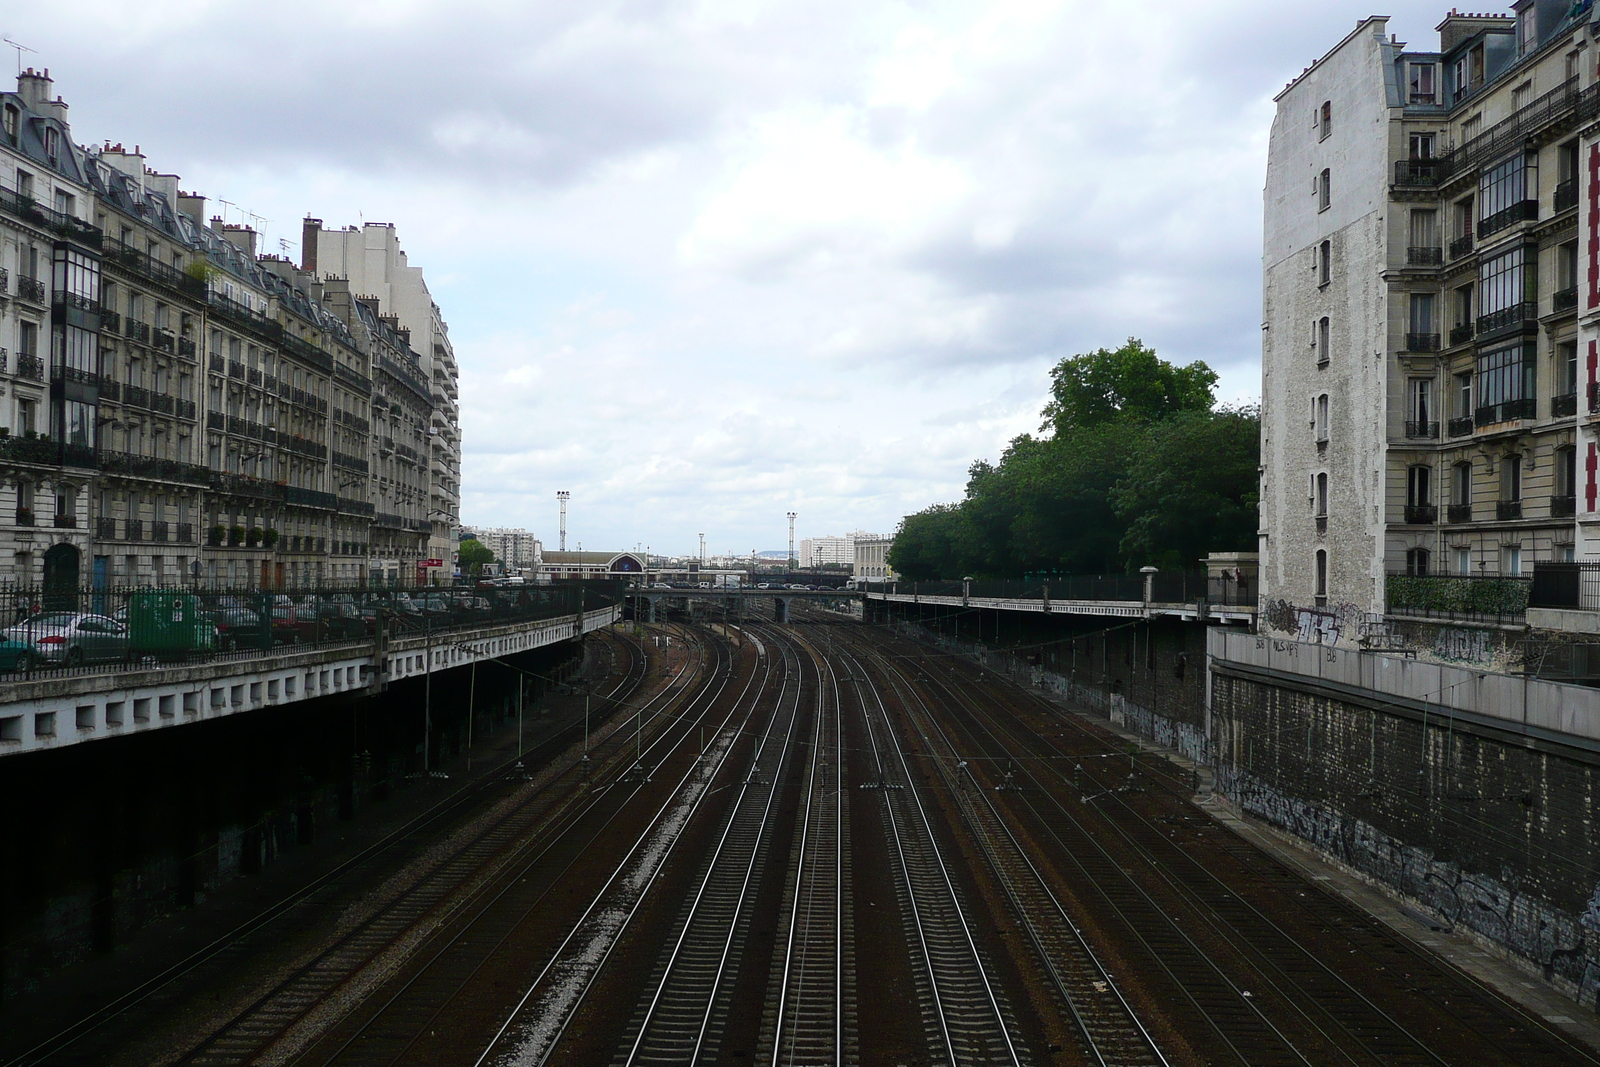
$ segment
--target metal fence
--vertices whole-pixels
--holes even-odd
[[[1532,579],[1524,577],[1461,575],[1423,575],[1391,574],[1386,577],[1387,610],[1389,614],[1515,625],[1523,623],[1529,602]]]
[[[619,581],[587,581],[500,587],[419,587],[405,590],[323,586],[309,591],[207,586],[67,589],[0,585],[0,679],[13,680],[128,667],[262,657],[293,649],[372,643],[380,633],[393,637],[458,634],[489,626],[570,616],[620,603],[624,589]]]
[[[1145,602],[1146,576],[1141,574],[1111,575],[1059,575],[1048,579],[898,582],[862,584],[860,589],[905,595],[1027,600]],[[1150,575],[1150,603],[1192,604],[1202,600],[1217,605],[1255,605],[1257,592],[1253,582],[1236,574],[1210,575],[1204,572],[1160,572]]]
[[[1600,562],[1540,562],[1535,564],[1528,604],[1532,607],[1594,611],[1600,611]]]

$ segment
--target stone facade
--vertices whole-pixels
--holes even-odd
[[[1578,442],[1590,399],[1578,395],[1584,367],[1576,320],[1579,277],[1594,277],[1600,248],[1579,248],[1579,160],[1600,161],[1590,130],[1597,116],[1595,24],[1589,7],[1523,0],[1509,17],[1449,15],[1440,25],[1440,48],[1417,52],[1388,36],[1385,18],[1368,19],[1280,94],[1270,141],[1265,204],[1263,390],[1262,592],[1265,623],[1324,612],[1347,641],[1392,636],[1380,619],[1396,615],[1393,575],[1452,575],[1466,581],[1526,577],[1535,564],[1594,555],[1577,537],[1594,509],[1592,493],[1578,504],[1591,438]],[[1584,313],[1600,312],[1600,291]]]
[[[27,71],[0,105],[0,579],[23,584],[112,585],[189,582],[284,585],[412,578],[420,561],[437,557],[435,503],[459,487],[430,461],[430,442],[443,435],[460,447],[453,395],[441,403],[393,308],[257,249],[255,232],[206,215],[206,198],[180,190],[178,177],[151,169],[139,148],[76,146],[47,73]],[[445,332],[432,301],[428,336]]]

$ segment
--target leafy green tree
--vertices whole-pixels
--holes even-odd
[[[1191,411],[1145,427],[1126,473],[1113,494],[1115,509],[1126,528],[1119,547],[1128,560],[1191,569],[1210,551],[1252,551],[1256,548],[1258,527],[1260,413],[1256,406],[1210,412]]]
[[[1213,403],[1217,375],[1201,360],[1182,367],[1164,361],[1135,338],[1131,338],[1115,351],[1105,349],[1064,359],[1052,369],[1051,398],[1043,410],[1044,428],[1060,436],[1076,429],[1096,427],[1115,420],[1156,421],[1182,411],[1208,411]]]
[[[458,550],[460,565],[473,577],[477,577],[481,572],[483,564],[492,563],[495,558],[492,551],[476,539],[468,539],[460,543]]]
[[[887,559],[888,566],[908,580],[929,580],[960,575],[961,565],[957,552],[962,518],[960,504],[937,504],[904,518],[890,548]]]

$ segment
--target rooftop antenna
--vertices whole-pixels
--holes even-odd
[[[25,51],[31,54],[37,54],[36,50],[30,48],[15,41],[8,37],[0,38],[6,45],[11,47],[17,51],[17,74],[20,75],[23,69],[22,60],[22,53]]]

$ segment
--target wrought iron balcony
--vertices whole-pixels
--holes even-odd
[[[1552,313],[1559,313],[1574,310],[1577,306],[1577,288],[1576,285],[1556,291],[1552,294]]]
[[[1536,401],[1532,398],[1524,398],[1480,407],[1475,410],[1474,421],[1478,427],[1482,427],[1512,421],[1536,418]]]
[[[1553,196],[1553,212],[1560,212],[1576,207],[1578,200],[1578,183],[1576,179],[1570,179],[1556,185]]]
[[[1475,330],[1473,323],[1464,323],[1452,327],[1449,334],[1449,344],[1453,346],[1466,343],[1472,340]]]
[[[1477,319],[1477,333],[1480,338],[1505,330],[1518,329],[1534,322],[1538,315],[1536,302],[1524,301],[1482,316]]]
[[[1451,523],[1463,523],[1472,521],[1472,504],[1452,504],[1447,506],[1447,521]]]
[[[1522,503],[1519,499],[1514,501],[1499,501],[1496,505],[1496,515],[1498,520],[1514,520],[1522,518]]]
[[[1570,517],[1575,515],[1575,509],[1576,499],[1574,495],[1556,495],[1551,497],[1550,504],[1550,513],[1552,517]]]
[[[1550,412],[1552,417],[1564,417],[1575,416],[1577,409],[1577,393],[1570,393],[1552,397],[1550,403]]]
[[[154,332],[153,345],[157,350],[169,352],[175,351],[176,345],[176,336],[171,330],[159,329]]]
[[[131,541],[142,541],[144,538],[143,521],[140,519],[129,519],[125,521],[125,539]]]
[[[77,528],[77,523],[76,516],[71,514],[62,514],[58,513],[54,517],[53,527],[60,528],[73,529]]]
[[[220,374],[225,373],[226,367],[224,358],[219,353],[211,353],[208,358],[209,371]]]
[[[95,519],[95,538],[102,540],[112,540],[116,538],[116,518],[100,516]]]
[[[20,299],[41,305],[46,304],[46,289],[43,281],[36,278],[20,277],[17,284],[17,294]]]
[[[1534,221],[1538,219],[1538,200],[1524,200],[1511,205],[1479,221],[1476,235],[1481,240],[1491,235],[1523,221]]]
[[[193,543],[194,539],[194,528],[192,523],[183,522],[176,524],[176,531],[174,540],[180,543]]]
[[[100,313],[100,325],[102,333],[110,333],[115,334],[121,332],[121,316],[115,311],[102,307]]]
[[[1408,420],[1405,424],[1405,437],[1415,439],[1438,439],[1440,424],[1436,421],[1414,421]]]
[[[1416,525],[1421,524],[1434,524],[1437,520],[1437,507],[1433,505],[1406,505],[1404,513],[1406,524]]]
[[[1446,159],[1413,159],[1396,161],[1395,185],[1436,186],[1449,177],[1451,169]]]
[[[31,508],[23,507],[17,507],[14,514],[15,525],[22,526],[31,527],[35,525],[34,515]]]
[[[190,338],[184,337],[179,337],[177,341],[177,352],[180,356],[192,358],[196,356],[197,350],[196,342]]]
[[[1440,347],[1440,335],[1436,333],[1407,333],[1406,338],[1406,352],[1437,352]]]
[[[1588,384],[1588,410],[1591,414],[1596,413],[1600,413],[1600,382],[1596,382]]]
[[[58,366],[51,367],[53,380],[70,382],[91,387],[98,387],[101,380],[100,375],[93,372],[70,366]]]
[[[140,343],[148,344],[150,339],[150,329],[149,325],[128,317],[123,324],[125,336]]]
[[[169,529],[168,522],[164,520],[157,520],[152,522],[151,527],[151,541],[163,543],[168,542],[168,535]]]
[[[1453,260],[1461,258],[1472,253],[1474,249],[1474,238],[1470,233],[1451,240],[1448,246],[1449,258]]]
[[[16,372],[18,376],[38,381],[43,381],[45,366],[43,360],[37,356],[24,354],[19,356],[17,360],[17,368]]]
[[[1443,249],[1437,246],[1413,246],[1407,248],[1407,264],[1411,266],[1437,266],[1443,262]]]
[[[0,294],[4,294],[9,292],[9,271],[4,268],[0,268]]]
[[[261,386],[263,380],[262,371],[256,368],[252,368],[247,371],[247,383],[252,386]]]
[[[245,377],[245,366],[241,361],[231,360],[228,363],[228,374],[229,378],[243,381]]]
[[[1455,437],[1471,434],[1474,430],[1474,421],[1472,417],[1467,416],[1449,419],[1447,427],[1448,436]]]

